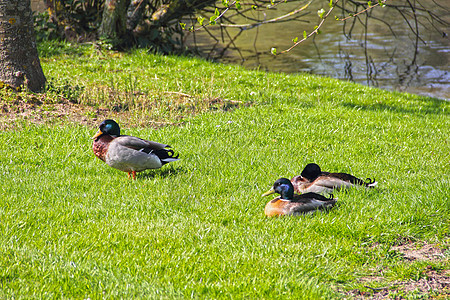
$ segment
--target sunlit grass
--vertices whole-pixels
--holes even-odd
[[[0,297],[31,298],[45,297],[66,298],[268,298],[321,299],[341,297],[341,291],[364,287],[359,278],[376,274],[385,278],[383,284],[396,280],[418,280],[430,264],[436,270],[449,270],[449,258],[428,262],[409,262],[391,250],[391,246],[407,242],[428,242],[447,250],[450,244],[449,129],[448,102],[379,90],[309,75],[290,76],[247,71],[238,67],[213,64],[191,58],[160,57],[137,50],[130,54],[107,52],[98,56],[90,49],[86,55],[44,56],[43,64],[47,76],[60,83],[84,87],[77,100],[81,105],[108,106],[125,101],[130,109],[116,116],[124,133],[170,144],[180,155],[181,160],[157,170],[139,173],[136,181],[127,180],[126,173],[110,168],[92,155],[90,138],[97,129],[60,120],[54,125],[33,125],[24,120],[17,128],[0,132],[0,170],[3,182],[0,188]],[[324,170],[348,172],[360,177],[375,177],[379,188],[338,193],[339,205],[329,212],[300,217],[267,219],[262,212],[267,199],[260,196],[277,178],[297,175],[308,162],[318,162]],[[166,104],[174,96],[164,92],[187,93],[196,104],[216,98],[249,103],[227,111],[207,109],[189,113],[165,107],[157,113],[142,106],[139,99],[149,99]],[[139,125],[154,120],[177,121],[177,126],[165,126],[157,130]],[[120,96],[132,90],[142,92],[141,98],[128,99]],[[102,87],[114,89],[114,96],[103,96]],[[64,68],[69,63],[77,68]]]

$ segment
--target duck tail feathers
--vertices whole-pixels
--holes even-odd
[[[176,158],[167,158],[165,159],[161,159],[161,162],[164,164],[169,163],[174,161],[178,161],[180,159]]]
[[[164,164],[179,160],[179,154],[176,154],[175,156],[175,152],[171,149],[161,149],[151,152],[154,154],[158,156],[162,163],[164,166]]]
[[[374,180],[376,179],[367,178],[365,182],[366,187],[368,187],[372,188],[376,186],[377,186],[378,183]]]

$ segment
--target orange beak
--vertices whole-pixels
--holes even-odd
[[[263,194],[262,193],[262,197],[270,195],[275,193],[275,191],[272,187],[271,189]]]
[[[96,139],[104,133],[100,130],[98,130],[96,134],[92,137],[92,139]]]

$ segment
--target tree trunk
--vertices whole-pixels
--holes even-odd
[[[0,0],[0,82],[15,88],[25,86],[30,90],[34,92],[40,92],[44,87],[46,80],[41,67],[36,46],[33,25],[33,21],[30,0]]]
[[[128,8],[127,13],[127,28],[129,31],[133,31],[141,20],[145,12],[146,6],[148,4],[148,0],[132,0]]]
[[[214,4],[217,0],[175,0],[171,1],[149,0],[105,0],[102,18],[102,22],[99,29],[99,36],[103,38],[114,40],[117,42],[130,37],[125,35],[132,32],[141,21],[146,10],[149,9],[151,13],[151,19],[148,25],[158,27],[165,24],[166,25],[175,19],[194,12],[206,6]],[[148,4],[149,8],[146,8]]]
[[[162,24],[166,23],[170,21],[195,12],[195,11],[207,6],[212,5],[218,1],[214,0],[175,0],[173,1],[169,1],[165,4],[159,5],[151,17],[152,21]]]
[[[123,38],[127,30],[126,26],[127,20],[127,9],[131,0],[106,0],[104,6],[103,14],[102,18],[102,22],[99,29],[99,33],[100,37],[110,39],[119,39]]]

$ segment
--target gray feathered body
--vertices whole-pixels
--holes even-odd
[[[94,143],[94,153],[107,164],[112,167],[127,172],[139,172],[148,169],[155,169],[160,168],[167,163],[178,160],[178,156],[174,156],[173,150],[170,150],[168,145],[146,140],[131,136],[127,136],[125,135],[112,138],[108,135],[105,135],[98,138]]]

